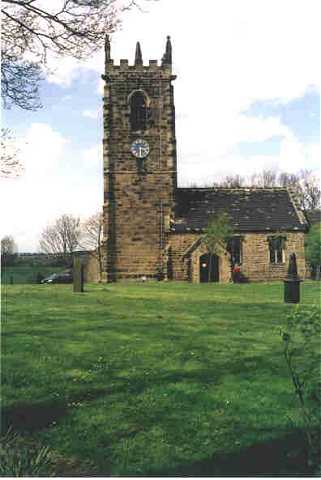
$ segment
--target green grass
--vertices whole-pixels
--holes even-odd
[[[32,440],[51,448],[59,457],[60,473],[119,475],[177,474],[214,475],[244,471],[267,473],[294,471],[286,451],[295,451],[302,427],[297,404],[283,358],[279,329],[285,313],[294,306],[282,304],[283,287],[281,283],[228,285],[214,284],[156,283],[88,285],[84,294],[73,294],[71,285],[7,285],[3,290],[3,339],[2,386],[4,425],[9,424]],[[302,304],[319,304],[319,283],[303,282],[302,287]]]

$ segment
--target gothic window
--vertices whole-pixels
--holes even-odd
[[[230,238],[228,242],[227,249],[229,252],[231,256],[231,261],[232,265],[239,264],[239,266],[242,262],[242,238],[239,236],[235,236],[231,238]]]
[[[130,127],[132,131],[145,130],[147,127],[148,108],[147,106],[146,97],[142,91],[135,91],[130,98]]]
[[[285,237],[279,236],[272,236],[268,238],[269,245],[269,249],[270,263],[275,264],[280,264],[285,262],[285,256],[284,252],[285,244]]]

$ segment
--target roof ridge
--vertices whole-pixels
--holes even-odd
[[[275,190],[280,191],[288,191],[287,187],[259,187],[251,186],[233,187],[216,186],[212,187],[177,187],[177,190],[190,190],[188,191],[197,190],[209,191],[212,190],[227,190],[231,191],[232,190],[236,191],[245,190],[249,190],[253,191],[257,190],[262,191],[262,190],[275,191]]]

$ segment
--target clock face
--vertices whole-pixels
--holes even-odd
[[[144,158],[148,155],[150,150],[148,142],[142,139],[137,139],[132,143],[131,148],[131,152],[135,157],[140,158]]]

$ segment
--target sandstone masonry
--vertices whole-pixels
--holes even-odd
[[[237,258],[246,279],[250,281],[264,281],[284,279],[289,253],[296,252],[300,276],[305,277],[304,236],[307,226],[304,216],[299,211],[292,193],[282,189],[178,189],[177,179],[174,92],[172,82],[176,78],[172,73],[172,48],[169,36],[160,66],[156,60],[150,60],[147,66],[143,64],[141,48],[137,43],[134,64],[129,66],[128,60],[121,60],[119,65],[114,64],[110,54],[110,44],[107,36],[105,50],[104,95],[103,106],[104,128],[103,150],[104,162],[104,256],[103,281],[113,281],[146,278],[184,280],[198,282],[202,279],[201,269],[206,267],[207,250],[202,240],[203,233],[210,218],[223,210],[229,212],[236,236],[240,237],[240,249]],[[227,282],[231,280],[234,261],[229,251],[221,251],[216,260],[217,273],[214,281]],[[281,239],[281,244],[270,251],[274,236]],[[91,266],[88,276],[92,277],[95,268]]]

